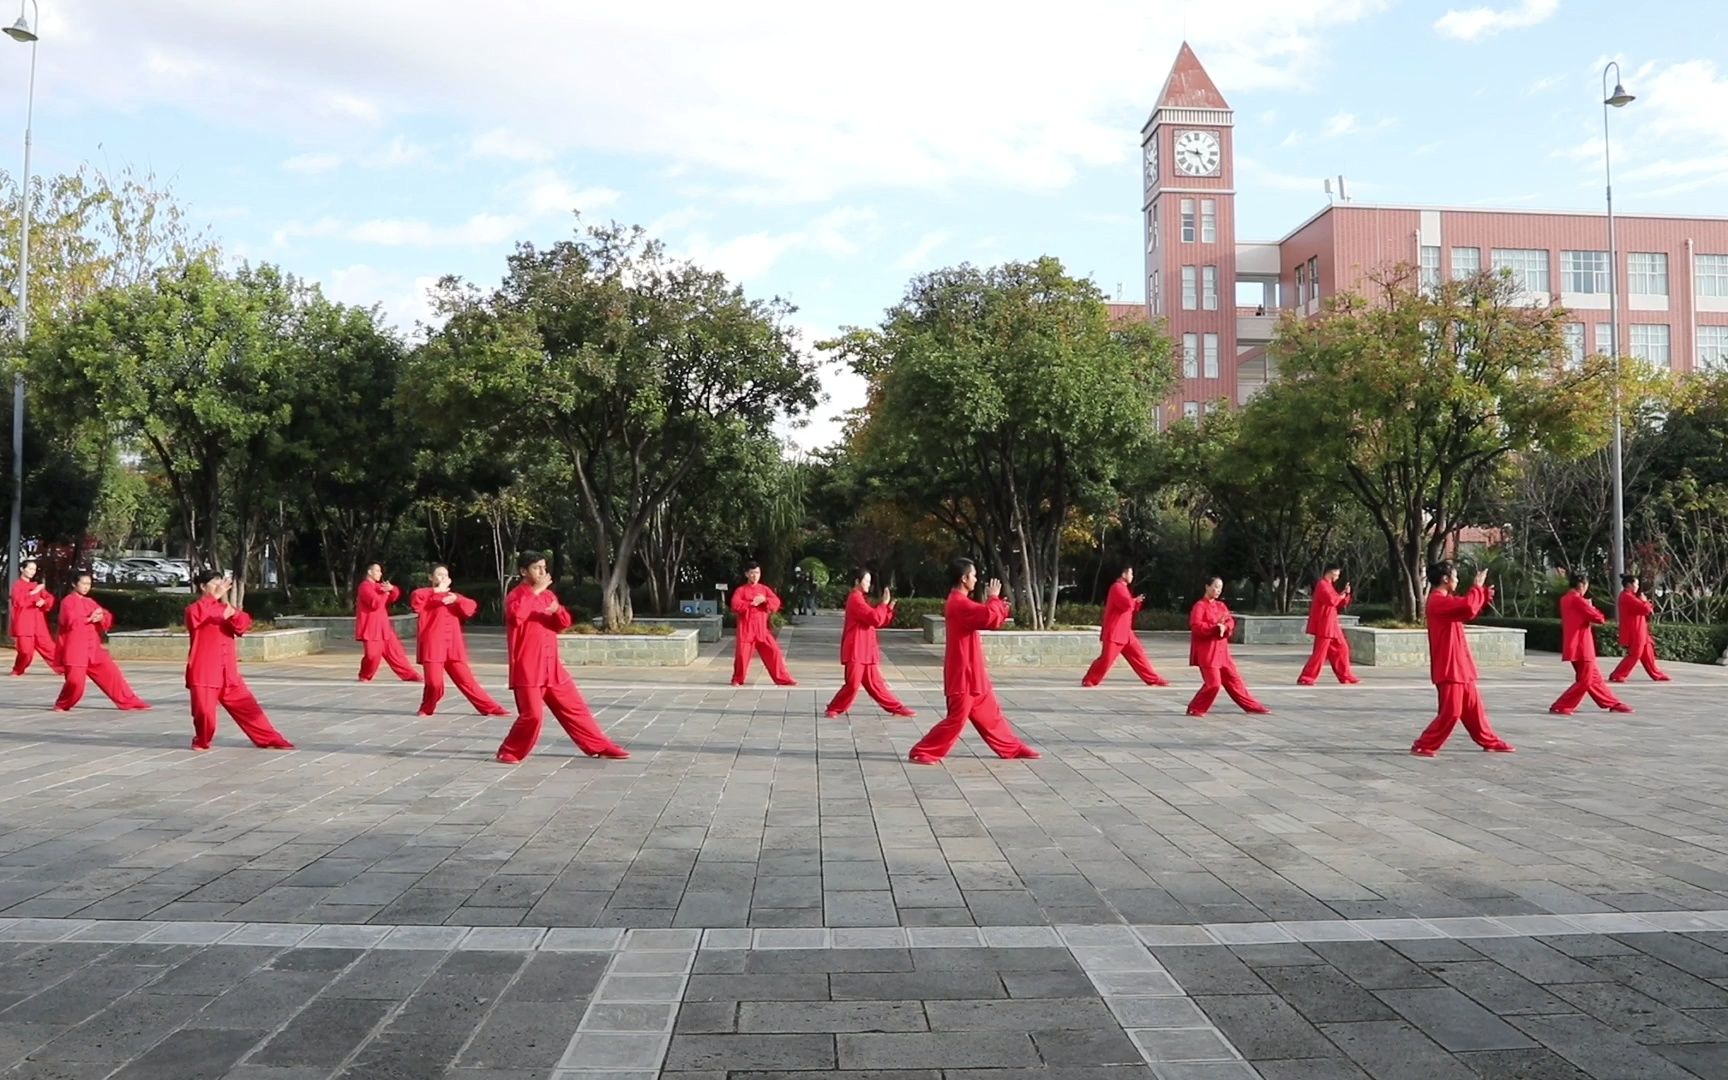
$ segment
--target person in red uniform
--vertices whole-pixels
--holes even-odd
[[[1483,708],[1477,684],[1478,672],[1468,643],[1465,627],[1492,601],[1493,590],[1486,587],[1487,570],[1477,570],[1471,588],[1463,595],[1458,595],[1459,578],[1456,567],[1448,560],[1431,565],[1427,577],[1431,588],[1425,611],[1431,661],[1431,679],[1438,692],[1438,714],[1412,745],[1411,754],[1433,758],[1461,720],[1471,737],[1484,751],[1509,753],[1515,750],[1495,733]]]
[[[491,697],[477,682],[470,667],[462,624],[477,612],[478,602],[452,591],[448,568],[440,564],[433,567],[429,575],[429,586],[415,590],[410,596],[410,607],[418,616],[416,660],[422,665],[425,685],[418,716],[432,716],[444,693],[446,672],[459,690],[482,716],[509,716],[509,711]]]
[[[55,599],[46,586],[37,580],[38,565],[34,559],[26,559],[21,565],[19,578],[14,584],[11,594],[10,626],[17,656],[11,675],[20,676],[25,674],[38,653],[55,674],[63,674],[57,655],[55,642],[50,633],[46,615],[55,606]]]
[[[505,624],[510,684],[519,715],[496,753],[497,762],[515,765],[528,757],[538,742],[546,706],[582,752],[591,757],[626,759],[630,754],[610,740],[599,727],[577,686],[565,668],[559,654],[558,634],[572,625],[573,617],[550,589],[552,579],[543,554],[530,550],[519,555],[520,583],[508,594],[505,604]]]
[[[143,711],[152,708],[136,694],[106,649],[101,636],[113,626],[113,616],[88,595],[92,586],[92,575],[83,570],[76,577],[73,591],[60,605],[59,621],[60,637],[59,660],[64,670],[64,682],[53,708],[58,712],[69,712],[81,701],[86,688],[86,678],[93,681],[122,711]]]
[[[1081,685],[1088,688],[1098,685],[1113,666],[1119,654],[1125,658],[1130,668],[1147,686],[1167,686],[1169,682],[1155,670],[1134,632],[1133,619],[1144,603],[1144,597],[1130,594],[1135,571],[1132,566],[1124,566],[1109,590],[1102,614],[1100,631],[1101,651],[1083,677]]]
[[[1347,584],[1342,591],[1335,586],[1342,573],[1342,566],[1335,563],[1327,566],[1315,586],[1305,631],[1314,638],[1313,651],[1298,679],[1298,685],[1310,686],[1316,684],[1323,665],[1328,662],[1340,684],[1355,684],[1361,682],[1350,670],[1350,655],[1347,641],[1340,626],[1339,613],[1353,600],[1353,586]]]
[[[401,588],[384,580],[381,564],[373,563],[367,567],[365,580],[360,585],[357,595],[355,640],[362,642],[363,654],[358,676],[360,682],[370,682],[374,677],[383,661],[404,682],[419,682],[422,678],[409,663],[404,647],[390,620],[388,607],[399,600],[402,594]]]
[[[1189,620],[1191,637],[1190,666],[1199,668],[1202,676],[1202,686],[1187,706],[1186,715],[1201,717],[1206,715],[1221,689],[1246,712],[1252,714],[1268,714],[1271,710],[1256,700],[1245,685],[1230,654],[1229,639],[1235,628],[1235,621],[1221,597],[1223,581],[1214,575],[1206,583],[1203,595],[1192,607]]]
[[[1606,623],[1606,617],[1588,598],[1589,580],[1586,574],[1575,571],[1568,576],[1569,589],[1560,599],[1562,630],[1562,660],[1572,664],[1575,674],[1574,682],[1550,707],[1550,713],[1571,716],[1586,694],[1601,708],[1620,713],[1631,713],[1632,709],[1617,699],[1607,686],[1598,667],[1593,626]]]
[[[1625,648],[1624,657],[1611,674],[1608,681],[1618,683],[1625,682],[1635,667],[1641,663],[1651,679],[1660,682],[1670,681],[1670,677],[1659,668],[1652,635],[1649,630],[1649,621],[1655,610],[1655,605],[1641,593],[1641,583],[1636,575],[1626,574],[1621,577],[1623,588],[1617,601],[1618,643]]]
[[[861,686],[886,712],[896,716],[912,717],[917,714],[896,698],[882,677],[880,671],[881,655],[877,635],[878,629],[888,625],[894,615],[894,605],[889,588],[882,589],[880,605],[872,606],[868,598],[873,576],[869,570],[860,568],[853,571],[853,587],[845,604],[840,656],[844,671],[844,684],[827,706],[825,717],[833,718],[848,712]]]
[[[937,764],[952,750],[967,722],[971,722],[993,752],[1003,759],[1037,759],[1041,754],[1021,741],[1003,714],[986,667],[980,632],[999,628],[1008,618],[1009,605],[1001,596],[1001,582],[990,579],[984,604],[973,600],[970,595],[978,583],[976,564],[963,556],[950,562],[951,591],[943,608],[946,625],[944,667],[945,716],[910,750],[909,761],[918,764]]]
[[[255,745],[262,749],[291,750],[294,746],[276,729],[239,673],[236,640],[252,626],[252,617],[227,602],[232,580],[206,568],[193,577],[202,596],[186,609],[185,620],[190,640],[185,682],[190,694],[194,732],[191,747],[194,751],[209,751],[216,732],[216,707],[221,706]]]
[[[761,583],[760,563],[752,561],[745,565],[745,583],[733,592],[731,607],[736,616],[736,643],[732,685],[743,686],[753,651],[760,651],[765,666],[774,683],[785,686],[798,685],[786,666],[783,653],[771,630],[771,615],[781,610],[782,602],[773,589]]]

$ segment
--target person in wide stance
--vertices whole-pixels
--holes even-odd
[[[543,554],[532,550],[519,555],[520,582],[509,594],[504,608],[510,684],[519,716],[496,753],[497,762],[515,765],[528,757],[538,742],[546,706],[582,752],[591,757],[622,759],[630,755],[605,735],[594,718],[576,684],[563,665],[559,653],[558,634],[572,625],[573,617],[551,590],[552,579]]]
[[[980,632],[999,628],[1008,618],[1009,605],[1001,596],[1001,582],[992,578],[987,586],[985,604],[972,600],[970,594],[977,584],[977,568],[971,559],[957,557],[949,566],[952,588],[944,608],[946,636],[943,674],[947,713],[912,749],[908,759],[915,764],[938,764],[951,750],[969,720],[993,752],[1003,759],[1037,759],[1041,754],[1020,740],[1001,711],[985,663]]]
[[[1100,632],[1101,652],[1082,678],[1082,686],[1089,687],[1098,685],[1111,669],[1119,655],[1125,658],[1130,668],[1147,686],[1167,686],[1169,682],[1155,670],[1134,631],[1133,618],[1143,605],[1144,597],[1130,594],[1135,572],[1133,566],[1124,566],[1108,592],[1102,615]]]
[[[1493,591],[1486,587],[1487,570],[1477,570],[1470,590],[1458,596],[1459,577],[1454,563],[1442,560],[1429,568],[1428,578],[1431,589],[1425,611],[1431,661],[1431,679],[1437,688],[1439,713],[1411,747],[1412,755],[1434,757],[1461,720],[1473,740],[1485,751],[1509,753],[1515,750],[1495,733],[1483,708],[1477,684],[1478,673],[1467,639],[1465,627],[1492,601]]]
[[[43,583],[37,580],[39,567],[35,559],[27,559],[20,565],[20,576],[13,586],[10,599],[10,627],[16,650],[16,659],[11,673],[14,677],[24,675],[38,654],[55,674],[63,674],[57,655],[56,643],[50,633],[46,615],[55,607],[55,598]]]
[[[362,644],[363,654],[358,675],[359,681],[371,682],[382,663],[387,663],[400,680],[407,682],[421,682],[421,676],[409,663],[404,647],[390,620],[389,607],[401,598],[402,589],[384,580],[381,564],[373,563],[368,565],[365,578],[357,591],[355,639]]]
[[[912,717],[917,713],[897,700],[880,673],[881,654],[876,632],[893,620],[894,606],[890,590],[884,587],[879,605],[872,606],[868,598],[873,576],[869,570],[860,568],[853,572],[853,587],[846,601],[839,657],[845,673],[843,686],[829,703],[825,712],[826,717],[833,718],[848,712],[861,688],[886,711],[895,716]]]
[[[59,625],[60,633],[59,660],[64,672],[64,684],[53,708],[58,712],[69,712],[82,700],[88,676],[122,711],[142,711],[152,708],[135,693],[104,645],[102,635],[112,628],[114,616],[91,598],[92,576],[86,571],[76,575],[74,590],[60,605]]]
[[[417,716],[432,716],[444,693],[446,675],[482,716],[509,716],[509,711],[491,697],[477,682],[470,667],[462,624],[478,611],[477,601],[452,591],[448,568],[441,564],[433,567],[429,575],[429,586],[415,590],[410,599],[410,607],[417,615],[417,659],[424,673],[423,697]]]
[[[1574,571],[1568,575],[1569,590],[1560,599],[1562,627],[1562,660],[1572,664],[1575,674],[1574,683],[1551,705],[1549,712],[1560,715],[1571,715],[1587,694],[1599,707],[1612,712],[1629,713],[1634,711],[1622,702],[1609,690],[1598,666],[1593,626],[1606,623],[1606,617],[1588,598],[1589,579],[1586,574]]]
[[[223,707],[256,747],[291,751],[294,747],[274,726],[239,673],[236,640],[252,626],[252,617],[226,600],[233,581],[208,568],[195,575],[194,583],[202,595],[186,609],[185,622],[190,640],[185,682],[190,694],[194,733],[191,748],[196,751],[210,750],[215,735],[217,706]]]
[[[1202,717],[1207,714],[1221,689],[1246,712],[1252,714],[1267,714],[1272,711],[1255,699],[1242,679],[1230,653],[1229,639],[1234,630],[1235,620],[1221,597],[1224,582],[1215,575],[1206,582],[1203,596],[1192,607],[1189,620],[1191,637],[1190,666],[1200,668],[1203,683],[1186,708],[1187,716]]]
[[[1310,686],[1317,682],[1323,664],[1328,662],[1340,684],[1355,684],[1361,681],[1351,672],[1349,646],[1341,628],[1339,616],[1343,608],[1352,603],[1353,586],[1347,585],[1340,591],[1336,584],[1342,573],[1341,564],[1330,564],[1315,585],[1305,632],[1314,638],[1313,651],[1298,680],[1299,685]]]
[[[1651,680],[1661,682],[1670,681],[1670,677],[1659,668],[1653,638],[1649,628],[1649,622],[1656,606],[1642,594],[1640,579],[1635,575],[1626,574],[1621,577],[1623,588],[1617,603],[1618,641],[1625,651],[1624,656],[1607,680],[1616,683],[1625,682],[1635,668],[1641,663]]]
[[[732,685],[744,685],[752,654],[759,651],[773,683],[785,686],[798,685],[785,664],[783,652],[772,632],[771,616],[782,609],[782,600],[773,589],[761,582],[762,574],[760,564],[752,561],[745,566],[745,583],[732,592],[731,607],[736,617],[736,641]]]

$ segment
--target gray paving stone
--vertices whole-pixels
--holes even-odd
[[[337,1074],[340,1080],[411,1080],[415,1078],[447,1075],[443,1072],[451,1063],[462,1041],[461,1033],[396,1033],[386,1032],[364,1045],[350,1065]]]
[[[262,1030],[183,1029],[173,1033],[115,1074],[115,1080],[218,1080],[229,1075],[229,1069],[268,1033]]]
[[[1609,983],[1555,985],[1554,992],[1574,1009],[1588,1014],[1643,1043],[1706,1042],[1716,1041],[1722,1037],[1714,1028],[1686,1014],[1662,1004],[1628,987]]]
[[[918,1032],[939,1026],[926,1021],[924,1004],[914,1001],[766,1002],[747,1001],[740,1002],[735,1029],[741,1033]]]
[[[530,1003],[505,1001],[496,1006],[477,1030],[457,1061],[463,1067],[537,1069],[551,1068],[562,1058],[581,1019],[581,1010],[566,1003]]]
[[[1462,1054],[1458,1057],[1474,1072],[1485,1080],[1589,1080],[1591,1076],[1547,1049],[1538,1048],[1522,1050],[1488,1051]]]
[[[966,1068],[1002,1068],[1039,1065],[1041,1057],[1031,1038],[1025,1033],[993,1032],[932,1032],[928,1033],[892,1033],[842,1034],[835,1037],[839,1068],[847,1069]]]
[[[1152,950],[1155,957],[1185,991],[1193,995],[1224,994],[1255,994],[1268,992],[1268,986],[1257,974],[1225,948],[1160,947]]]
[[[1193,998],[1213,1023],[1243,1057],[1252,1060],[1334,1056],[1336,1052],[1330,1043],[1287,1002],[1273,994],[1227,996],[1202,996]]]
[[[1389,989],[1377,991],[1377,995],[1405,1019],[1449,1051],[1516,1049],[1529,1047],[1530,1040],[1454,988],[1445,988]]]
[[[830,979],[823,975],[695,974],[689,976],[684,995],[686,1001],[821,1001],[830,999]],[[846,975],[834,979],[911,978],[916,976],[880,976]],[[917,996],[901,993],[889,995],[889,999],[900,1000]],[[833,998],[837,1000],[843,996],[836,990]]]
[[[188,1022],[190,1027],[250,1030],[261,1026],[269,1030],[283,1024],[332,980],[332,973],[264,970],[251,975],[218,997]]]
[[[1678,1080],[1691,1074],[1592,1017],[1579,1015],[1541,1017],[1511,1017],[1509,1022],[1569,1062],[1601,1080]]]
[[[1427,988],[1442,986],[1440,980],[1409,960],[1386,944],[1379,942],[1332,942],[1310,944],[1311,948],[1322,958],[1359,984],[1371,990]]]
[[[158,995],[139,992],[120,999],[103,1011],[73,1027],[38,1051],[38,1057],[54,1061],[121,1063],[143,1053],[175,1028],[183,1024],[210,1002],[210,998],[179,995]]]
[[[669,1071],[685,1069],[711,1069],[732,1072],[748,1070],[831,1069],[836,1067],[836,1036],[820,1034],[674,1034],[665,1058],[665,1068]]]
[[[1567,1005],[1553,993],[1498,964],[1484,961],[1430,965],[1431,972],[1494,1014],[1501,1016],[1523,1014],[1549,1014],[1569,1011]]]
[[[326,1067],[333,1069],[367,1038],[390,1011],[390,1004],[383,1002],[352,999],[320,999],[312,1002],[252,1056],[251,1062],[269,1065]]]
[[[987,1000],[931,1000],[923,1003],[923,1012],[928,1016],[930,1030],[1007,1030],[1011,1031],[1105,1029],[1116,1023],[1104,1001],[1097,998],[1046,998],[1041,999]]]
[[[1364,1022],[1319,1025],[1322,1032],[1359,1067],[1377,1080],[1407,1080],[1418,1077],[1428,1080],[1472,1080],[1474,1073],[1412,1026],[1402,1021],[1368,1021]]]
[[[835,1001],[862,1000],[889,1001],[920,1000],[958,1000],[1004,998],[1008,996],[1001,975],[988,971],[916,971],[901,973],[838,973],[826,979],[825,983]],[[829,993],[822,993],[816,1000],[828,997]],[[793,976],[776,978],[813,978]]]

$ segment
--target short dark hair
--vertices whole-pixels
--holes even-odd
[[[26,557],[20,561],[20,567],[31,565],[38,565],[38,560],[34,557]]]
[[[1578,570],[1573,570],[1568,572],[1567,579],[1569,588],[1577,588],[1579,585],[1588,583],[1590,579],[1589,575],[1586,571]]]
[[[976,563],[970,557],[958,556],[950,561],[948,568],[951,586],[956,587],[960,586],[969,572],[976,569]]]
[[[369,570],[373,567],[378,567],[382,572],[383,566],[380,560],[371,560],[367,562],[365,569]]]
[[[448,575],[450,569],[446,563],[434,563],[428,570],[429,574],[441,569],[445,570]]]
[[[530,549],[522,551],[518,556],[517,565],[519,572],[525,571],[536,563],[546,561],[545,553]]]
[[[743,572],[747,573],[752,570],[759,570],[761,566],[760,562],[756,560],[748,560],[743,565]]]
[[[1130,562],[1122,562],[1113,566],[1112,579],[1118,579],[1126,572],[1133,570],[1135,566]]]
[[[1430,587],[1439,586],[1452,576],[1456,569],[1455,564],[1449,560],[1441,560],[1430,565],[1427,572],[1427,577]]]
[[[1203,575],[1202,582],[1203,589],[1210,586],[1213,581],[1217,581],[1222,585],[1225,579],[1222,574],[1214,573]]]
[[[73,573],[73,582],[88,577],[94,580],[94,575],[92,570],[88,568],[80,568]]]
[[[211,581],[216,579],[222,576],[219,572],[211,568],[206,567],[197,571],[193,578],[193,583],[197,588],[201,589]]]
[[[1325,564],[1323,568],[1323,574],[1335,571],[1342,573],[1343,567],[1342,562],[1333,561]]]
[[[1620,580],[1623,587],[1629,588],[1640,580],[1638,574],[1628,573],[1624,573],[1620,575]]]
[[[865,576],[872,574],[871,568],[861,565],[854,567],[851,571],[851,581],[855,584],[862,581]]]

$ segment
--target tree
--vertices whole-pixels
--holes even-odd
[[[1005,576],[1020,602],[1019,620],[1039,628],[1054,620],[1063,532],[1072,515],[1114,505],[1125,464],[1145,449],[1154,434],[1152,415],[1172,378],[1168,338],[1148,324],[1112,324],[1101,293],[1091,282],[1068,277],[1058,259],[1046,258],[985,269],[963,266],[920,276],[875,330],[852,330],[832,345],[871,383],[868,413],[853,439],[853,450],[878,483],[898,497],[928,508],[985,561],[984,571]]]
[[[1414,621],[1425,592],[1425,566],[1441,557],[1448,542],[1466,525],[1480,523],[1515,454],[1538,449],[1563,458],[1577,457],[1604,445],[1612,416],[1613,379],[1609,363],[1597,356],[1576,367],[1569,364],[1563,338],[1563,310],[1529,305],[1509,275],[1491,273],[1419,289],[1408,266],[1369,275],[1363,293],[1334,296],[1321,316],[1305,321],[1288,312],[1271,347],[1283,380],[1279,393],[1247,407],[1262,410],[1264,435],[1298,449],[1318,475],[1327,476],[1364,509],[1380,533],[1398,581],[1394,599],[1404,619]]]

